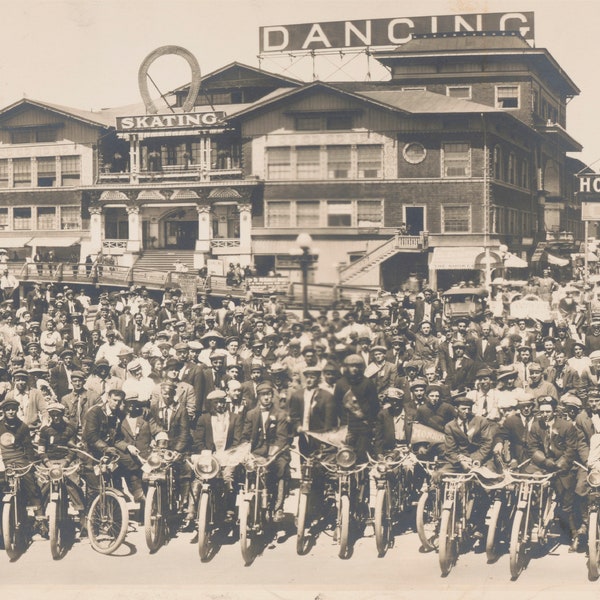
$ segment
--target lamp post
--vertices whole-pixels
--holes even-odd
[[[313,261],[311,250],[313,240],[308,233],[302,232],[297,237],[296,241],[297,251],[293,254],[297,254],[302,276],[302,303],[303,319],[310,318],[308,307],[308,270]]]

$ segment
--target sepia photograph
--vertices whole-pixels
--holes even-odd
[[[600,4],[592,0],[330,0],[20,0],[0,0],[0,384],[0,593],[4,598],[79,600],[474,600],[599,598],[600,591],[600,141],[598,51]]]

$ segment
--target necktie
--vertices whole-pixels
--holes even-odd
[[[468,438],[468,431],[467,422],[465,421],[462,422],[462,427],[465,434]]]

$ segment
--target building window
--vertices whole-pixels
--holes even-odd
[[[0,159],[0,188],[7,188],[9,183],[8,170],[8,159]]]
[[[57,229],[56,224],[56,207],[37,207],[37,230],[53,230]]]
[[[305,228],[310,227],[320,227],[320,201],[296,201],[296,226]]]
[[[54,187],[56,184],[56,161],[55,157],[37,158],[37,187]]]
[[[313,116],[304,115],[295,117],[295,129],[299,131],[317,131],[322,129],[323,123],[321,116]]]
[[[470,177],[471,173],[470,145],[467,143],[442,143],[442,155],[443,165],[442,169],[443,177]]]
[[[351,115],[328,115],[326,118],[326,130],[348,130],[352,129],[353,125],[353,120]]]
[[[401,91],[426,91],[426,87],[424,86],[408,86],[407,87],[403,87],[402,86]]]
[[[496,86],[496,108],[513,109],[519,108],[519,85],[508,85],[506,86]]]
[[[38,143],[42,143],[57,142],[57,130],[54,128],[46,128],[40,129],[35,131],[35,141]]]
[[[31,143],[32,139],[32,131],[29,129],[25,129],[21,130],[15,130],[11,132],[11,144],[22,144]]]
[[[267,175],[268,179],[291,179],[291,163],[290,161],[291,151],[290,147],[281,147],[277,148],[267,148]]]
[[[291,203],[288,201],[279,201],[273,202],[269,201],[267,205],[267,219],[268,227],[291,227]]]
[[[380,145],[359,145],[357,148],[358,179],[367,179],[382,178],[382,153],[383,147]]]
[[[442,233],[468,233],[471,229],[471,207],[468,205],[444,205],[442,208]]]
[[[350,227],[352,224],[352,202],[348,201],[327,201],[327,226],[332,227]]]
[[[62,179],[61,184],[68,187],[79,185],[81,176],[80,171],[80,156],[61,156],[61,175]]]
[[[81,230],[81,212],[79,206],[63,206],[60,210],[60,230]]]
[[[521,166],[520,181],[520,185],[522,188],[529,189],[530,184],[529,173],[529,164],[527,159],[523,159]]]
[[[500,146],[496,145],[493,151],[493,168],[494,178],[497,180],[503,180],[503,161],[502,150]]]
[[[316,146],[308,146],[306,147],[296,147],[296,174],[298,179],[320,179],[320,147]]]
[[[471,99],[471,86],[446,86],[446,95],[450,97],[456,98],[467,99]]]
[[[350,177],[351,163],[351,146],[327,146],[327,152],[328,178],[333,179],[346,179]]]
[[[507,177],[508,183],[515,185],[516,183],[516,161],[515,154],[511,152],[508,158],[508,168]]]
[[[8,227],[9,222],[8,219],[8,208],[4,207],[6,208],[0,208],[0,230],[6,230]]]
[[[411,164],[417,164],[422,163],[426,156],[426,150],[424,146],[420,143],[416,142],[412,142],[405,145],[402,152],[404,160]]]
[[[31,230],[31,207],[24,207],[22,208],[13,208],[13,226],[14,230]]]
[[[383,210],[382,202],[378,200],[359,200],[357,203],[357,227],[378,227],[383,226]]]
[[[13,159],[13,169],[14,187],[31,187],[31,158],[19,158],[17,159]]]

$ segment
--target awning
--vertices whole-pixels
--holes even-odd
[[[445,248],[435,247],[433,251],[432,259],[429,266],[431,269],[442,270],[462,270],[485,269],[485,256],[483,247],[449,247]],[[492,268],[494,268],[495,259],[495,253],[490,253],[492,264]]]
[[[549,264],[563,267],[569,265],[569,260],[557,256],[549,253],[546,253],[547,257],[547,261]]]
[[[504,260],[504,266],[507,268],[528,268],[528,263],[524,260],[514,254],[509,253]]]
[[[69,247],[81,242],[81,237],[65,236],[59,237],[38,237],[30,238],[28,242],[24,245],[39,247]]]
[[[1,247],[10,248],[18,248],[26,246],[31,239],[31,235],[26,237],[2,237],[0,244]]]

